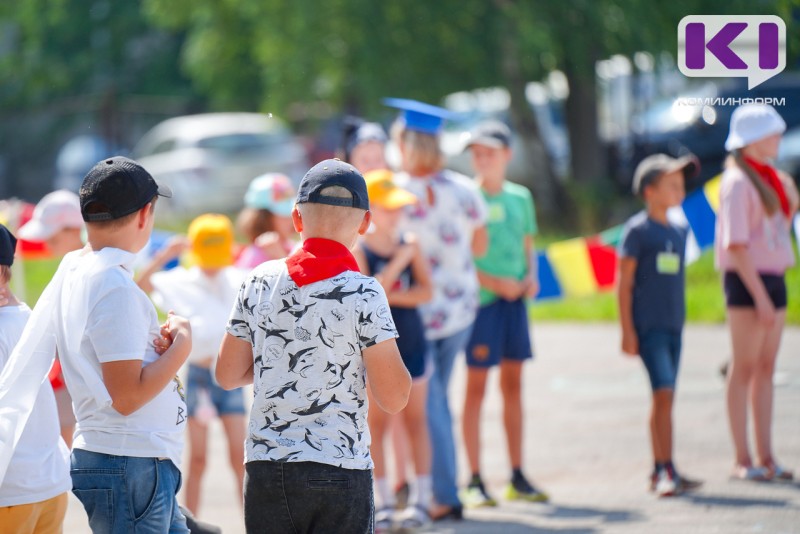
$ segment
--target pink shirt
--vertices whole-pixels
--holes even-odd
[[[715,251],[717,268],[722,271],[733,271],[735,268],[728,250],[731,245],[740,244],[747,245],[747,249],[754,266],[759,273],[781,275],[790,267],[794,265],[795,260],[790,237],[790,222],[779,209],[772,217],[767,215],[756,189],[744,172],[737,167],[730,167],[723,173],[720,191],[720,204],[716,225]]]

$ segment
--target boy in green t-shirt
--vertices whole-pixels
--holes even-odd
[[[533,486],[522,473],[522,418],[521,385],[522,365],[532,354],[525,298],[532,298],[539,291],[533,254],[533,241],[536,230],[534,204],[530,193],[525,187],[505,181],[506,168],[511,157],[510,132],[504,124],[494,121],[481,123],[472,133],[469,142],[476,179],[488,207],[487,225],[489,244],[487,253],[476,262],[480,284],[480,307],[466,352],[468,369],[467,389],[463,417],[463,432],[472,478],[462,498],[466,506],[496,506],[496,501],[488,495],[480,475],[480,413],[489,368],[499,364],[501,389],[504,402],[504,422],[512,471],[511,481],[506,490],[508,500],[547,501],[547,495]]]

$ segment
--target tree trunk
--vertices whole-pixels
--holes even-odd
[[[569,94],[566,101],[565,112],[570,144],[572,177],[578,182],[588,184],[596,182],[603,179],[607,173],[606,155],[599,137],[598,128],[597,88],[593,62],[590,72],[583,73],[572,67],[566,67],[565,72],[569,86]]]

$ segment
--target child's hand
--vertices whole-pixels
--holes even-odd
[[[639,353],[639,348],[638,337],[636,333],[632,331],[629,332],[623,331],[622,342],[622,352],[629,356],[637,356]]]
[[[281,258],[287,255],[284,249],[279,234],[271,231],[262,234],[257,237],[254,244],[264,252],[269,258]]]
[[[154,346],[157,353],[162,356],[177,340],[186,343],[191,343],[191,327],[189,321],[181,316],[175,315],[173,311],[170,311],[166,322],[161,325],[160,333],[162,337],[154,339]]]
[[[770,327],[774,324],[776,316],[776,310],[771,300],[767,297],[755,299],[756,314],[760,323],[765,326]]]
[[[530,274],[523,279],[521,283],[521,296],[531,299],[535,298],[538,294],[540,289],[539,285],[538,280],[534,279]]]
[[[516,280],[509,278],[497,278],[496,287],[494,291],[496,293],[505,300],[510,301],[518,300],[524,292],[522,283]]]
[[[190,245],[188,239],[181,235],[172,237],[168,240],[161,252],[162,256],[167,262],[175,258],[179,258],[184,251],[188,249]]]

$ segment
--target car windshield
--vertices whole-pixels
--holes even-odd
[[[223,135],[210,137],[201,139],[197,142],[197,146],[201,148],[216,150],[224,152],[239,152],[264,149],[274,145],[281,141],[280,136],[272,134],[241,133]]]

